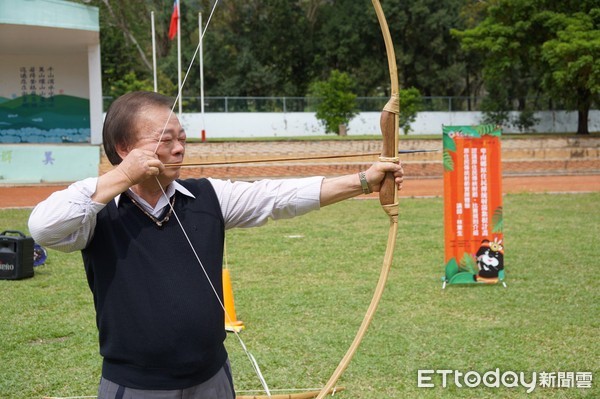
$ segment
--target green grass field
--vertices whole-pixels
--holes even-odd
[[[341,380],[346,390],[338,398],[600,398],[600,284],[596,279],[600,255],[600,193],[553,195],[508,195],[504,197],[505,259],[508,286],[440,287],[443,270],[443,245],[442,198],[401,200],[400,228],[393,268],[380,308],[361,347]],[[362,319],[378,277],[387,235],[387,218],[376,201],[351,200],[296,219],[271,223],[259,229],[228,231],[228,261],[232,275],[238,318],[247,324],[241,336],[258,361],[271,389],[322,387],[348,347]],[[0,398],[40,398],[44,396],[95,395],[100,374],[100,366],[92,300],[85,278],[79,253],[65,254],[50,250],[47,264],[37,268],[35,278],[18,281],[0,281]],[[529,395],[524,388],[457,387],[452,377],[444,389],[440,375],[433,375],[434,388],[417,387],[417,371],[421,369],[486,372],[492,370],[524,372],[528,383],[534,372],[593,372],[592,388],[537,388]],[[227,339],[237,389],[243,390],[261,387],[235,337]],[[25,231],[29,210],[1,210],[0,229],[19,229]]]

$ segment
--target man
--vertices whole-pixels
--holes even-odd
[[[252,183],[205,179],[178,180],[180,169],[164,165],[181,163],[184,156],[186,135],[176,116],[171,113],[172,100],[159,94],[147,92],[132,92],[117,99],[107,112],[103,130],[103,139],[106,155],[115,168],[100,177],[85,179],[53,194],[34,209],[29,219],[29,230],[37,243],[63,251],[81,250],[88,281],[94,300],[103,366],[98,398],[107,398],[209,398],[227,399],[235,397],[224,341],[224,312],[218,297],[222,298],[221,277],[224,234],[228,228],[260,226],[271,219],[291,218],[363,193],[366,187],[377,192],[386,172],[394,173],[396,184],[400,187],[404,176],[401,166],[391,163],[375,163],[364,173],[332,178],[313,177],[300,179],[265,180]]]

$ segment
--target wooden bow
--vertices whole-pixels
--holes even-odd
[[[309,391],[300,393],[286,394],[278,394],[269,396],[261,395],[255,396],[241,395],[236,395],[236,399],[262,399],[266,398],[273,399],[314,399],[319,395],[320,391],[316,390],[314,391]],[[344,390],[344,387],[339,387],[328,390],[327,394],[335,395],[336,393]]]
[[[398,227],[398,193],[392,173],[387,173],[379,194],[381,205],[389,217],[390,221],[387,244],[380,276],[372,299],[354,340],[327,383],[316,398],[323,399],[335,385],[349,364],[360,344],[372,320],[383,293],[392,263]],[[382,152],[380,160],[394,162],[398,162],[399,118],[399,87],[395,54],[392,40],[384,13],[379,0],[372,0],[373,5],[378,19],[385,43],[391,82],[391,97],[382,112],[380,122],[383,138]]]
[[[283,395],[283,399],[294,399],[311,398],[322,399],[336,391],[335,387],[339,379],[348,366],[359,346],[373,318],[382,296],[392,263],[398,228],[398,192],[393,173],[387,173],[379,192],[380,202],[390,221],[386,249],[378,282],[369,306],[352,343],[325,386],[318,392]],[[384,13],[379,0],[371,0],[378,19],[385,43],[391,84],[391,97],[381,113],[380,126],[383,138],[382,149],[380,160],[390,162],[399,162],[398,155],[399,131],[399,84],[395,54],[392,40]],[[245,399],[265,399],[270,397],[261,394],[261,396],[241,397]],[[269,396],[273,399],[275,396]]]

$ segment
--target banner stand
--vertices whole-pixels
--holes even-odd
[[[502,189],[501,151],[500,140],[502,131],[495,125],[481,125],[479,126],[443,126],[444,205],[445,273],[442,278],[444,290],[448,284],[494,284],[501,283],[506,289],[504,259]]]

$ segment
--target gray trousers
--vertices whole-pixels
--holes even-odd
[[[189,388],[177,390],[141,390],[124,387],[110,381],[102,377],[100,383],[98,393],[98,399],[235,399],[235,395],[229,362],[227,362],[221,370],[214,376],[210,379],[198,385]]]

